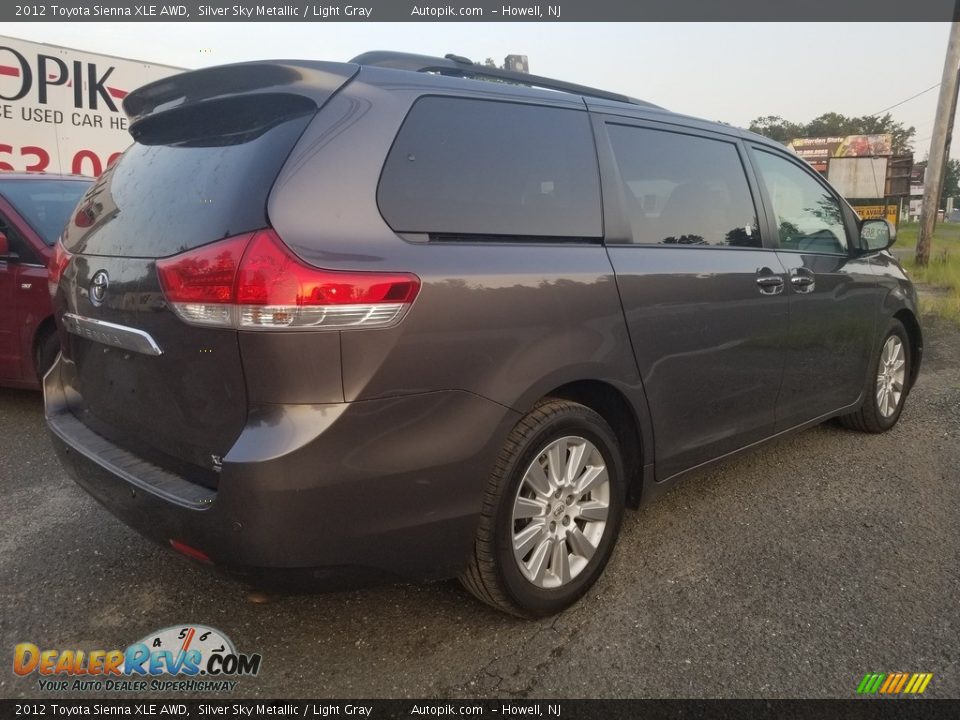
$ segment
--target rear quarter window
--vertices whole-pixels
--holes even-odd
[[[385,221],[397,232],[430,234],[431,239],[598,238],[602,236],[601,202],[596,154],[587,112],[506,102],[444,97],[423,97],[415,103],[404,122],[387,157],[378,188],[378,203]]]

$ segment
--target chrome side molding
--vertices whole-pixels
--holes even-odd
[[[71,333],[99,343],[147,355],[158,356],[164,354],[155,341],[147,332],[134,328],[108,322],[85,317],[71,313],[65,313],[61,319],[67,331]]]

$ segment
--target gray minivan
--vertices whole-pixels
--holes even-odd
[[[648,500],[685,473],[774,437],[838,417],[850,428],[879,433],[895,425],[920,366],[922,341],[915,290],[888,249],[895,235],[886,221],[862,221],[818,174],[782,146],[745,131],[680,115],[614,93],[445,58],[375,51],[346,62],[264,61],[201,69],[157,81],[130,94],[124,102],[135,144],[88,190],[57,246],[49,271],[63,353],[45,380],[46,413],[55,448],[76,480],[111,511],[152,539],[255,582],[331,585],[374,577],[430,579],[458,576],[474,595],[510,613],[533,617],[558,612],[585,593],[611,556],[624,508]]]

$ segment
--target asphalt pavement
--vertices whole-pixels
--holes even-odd
[[[515,620],[479,604],[453,581],[317,595],[262,596],[152,544],[121,524],[72,483],[56,462],[46,434],[39,394],[0,389],[0,697],[84,697],[83,693],[52,694],[39,691],[36,674],[20,679],[11,670],[14,645],[26,641],[43,648],[118,649],[163,627],[200,622],[224,631],[242,652],[262,653],[261,674],[243,680],[228,697],[542,697],[851,697],[866,672],[931,672],[927,696],[960,698],[960,329],[928,320],[926,357],[921,377],[895,430],[880,436],[858,434],[830,423],[771,444],[690,478],[660,500],[626,516],[617,551],[600,582],[581,603],[557,617],[537,622]]]

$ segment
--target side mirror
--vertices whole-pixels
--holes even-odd
[[[888,248],[896,241],[896,229],[894,225],[885,219],[868,219],[861,222],[860,239],[861,248],[865,252],[877,252]]]
[[[16,256],[10,256],[9,243],[7,235],[0,230],[0,261],[7,261],[16,259]]]

